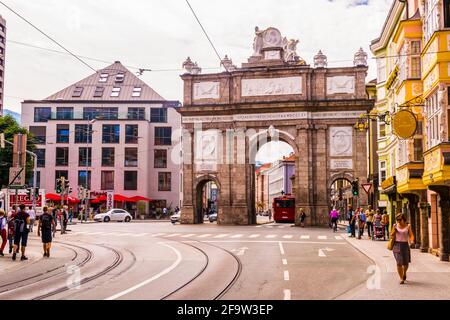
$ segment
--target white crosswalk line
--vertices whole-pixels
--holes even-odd
[[[198,238],[206,238],[212,236],[212,234],[205,234],[198,236]]]
[[[242,234],[238,234],[231,237],[232,238],[241,238],[244,236]]]
[[[177,237],[175,236],[179,236],[182,234],[176,233],[174,234],[172,234],[164,236],[164,237],[168,238]]]
[[[284,292],[284,300],[291,300],[291,290],[287,289],[285,289]]]
[[[254,235],[250,235],[249,238],[257,238],[261,236],[258,234],[252,234]]]
[[[139,233],[141,234],[136,234],[132,236],[134,237],[142,237],[148,235],[148,233]]]
[[[157,233],[155,234],[150,235],[153,237],[159,237],[164,236],[167,234],[165,233]]]
[[[287,265],[288,264],[287,259],[282,259],[282,261],[283,265]]]
[[[321,240],[327,240],[327,236],[318,236],[318,239]]]
[[[284,235],[283,238],[286,239],[292,239],[293,237],[293,235]]]
[[[135,234],[128,233],[125,233],[121,234],[116,235],[122,237],[128,236],[132,236]]]
[[[289,276],[289,271],[284,271],[284,279],[285,281],[289,281],[290,277]]]
[[[303,235],[302,234],[301,239],[310,239],[310,236],[308,235]]]
[[[342,240],[344,239],[340,236],[335,236],[335,239],[338,240]]]
[[[268,235],[264,238],[272,239],[277,237],[277,235]]]
[[[197,235],[195,234],[187,234],[180,237],[185,238],[187,238],[192,237]]]
[[[256,226],[256,228],[262,228],[264,226]]]
[[[228,234],[221,234],[214,237],[215,238],[224,238],[230,235]]]

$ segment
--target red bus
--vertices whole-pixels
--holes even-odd
[[[285,196],[274,198],[272,206],[273,208],[273,215],[275,222],[279,223],[280,222],[290,222],[295,223],[295,198],[290,195],[285,195]]]

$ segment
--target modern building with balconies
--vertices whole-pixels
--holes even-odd
[[[3,104],[4,96],[4,89],[5,69],[5,65],[6,43],[6,21],[0,14],[0,115],[2,115],[4,106]]]

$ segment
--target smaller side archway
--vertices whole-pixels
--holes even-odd
[[[209,189],[205,191],[206,187],[209,183],[213,183],[217,187],[216,196],[214,200],[215,204],[215,209],[218,215],[217,221],[220,222],[219,217],[221,212],[220,201],[220,194],[221,186],[217,177],[213,175],[207,174],[199,177],[195,180],[194,209],[194,224],[202,224],[204,221],[205,211],[208,207],[207,202],[205,205],[205,198],[208,201],[210,194],[205,194],[206,191],[212,191]]]
[[[328,187],[329,211],[335,208],[340,212],[340,217],[344,221],[348,211],[349,205],[351,205],[354,209],[358,204],[353,200],[355,200],[352,193],[352,183],[354,179],[353,175],[346,173],[338,173],[331,176]]]

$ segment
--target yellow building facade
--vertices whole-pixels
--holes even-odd
[[[425,0],[421,1],[407,0],[402,1],[394,0],[380,37],[372,42],[371,50],[377,60],[378,68],[376,113],[381,114],[388,113],[393,120],[400,111],[408,111],[415,115],[418,124],[415,134],[410,137],[398,138],[391,121],[378,124],[379,191],[380,195],[379,207],[385,207],[393,222],[397,213],[405,213],[415,233],[417,246],[424,252],[430,251],[438,254],[443,261],[449,261],[450,235],[450,178],[449,105],[450,67],[450,0]]]

